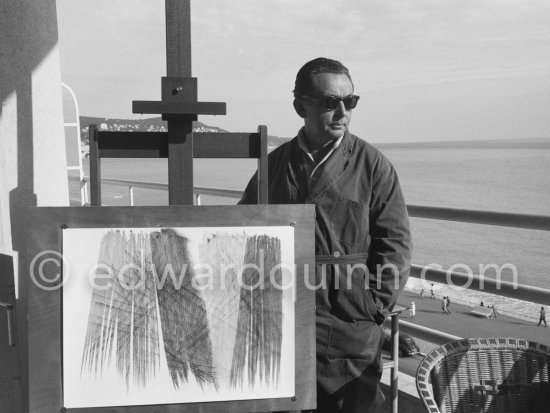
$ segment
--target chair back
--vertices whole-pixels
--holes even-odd
[[[550,384],[549,380],[550,350],[549,346],[522,339],[521,338],[471,338],[451,342],[437,348],[428,353],[418,367],[416,379],[418,394],[429,413],[446,413],[511,412],[515,413],[528,412],[538,413],[550,412]]]

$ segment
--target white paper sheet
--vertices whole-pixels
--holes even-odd
[[[151,271],[143,272],[138,268],[151,266],[150,251],[126,251],[129,267],[112,269],[112,278],[107,278],[108,268],[98,268],[98,257],[116,253],[112,250],[100,252],[106,234],[116,232],[121,239],[140,236],[142,246],[151,246],[150,237],[161,232],[160,228],[80,229],[63,229],[63,258],[69,269],[64,275],[63,300],[63,376],[64,406],[68,408],[166,404],[287,397],[295,395],[294,258],[294,227],[227,227],[171,228],[163,233],[185,238],[194,275],[194,285],[182,283],[186,295],[175,297],[181,300],[188,296],[200,303],[199,314],[204,307],[207,332],[201,335],[199,345],[186,338],[186,348],[181,351],[181,342],[165,344],[169,335],[160,308],[170,307],[173,296],[163,297],[163,286],[159,283],[151,290]],[[269,294],[246,301],[248,292],[263,291],[243,287],[246,268],[242,268],[244,253],[238,246],[250,239],[277,239],[280,244],[281,282],[280,295],[272,289]],[[181,371],[187,371],[187,377],[172,377],[167,361],[166,348],[170,349],[172,364],[180,352],[191,358],[181,360]],[[245,337],[254,336],[243,341],[243,323],[238,324],[239,317],[251,317]],[[183,326],[192,332],[199,331],[192,316]],[[268,328],[277,318],[281,311],[280,330]],[[141,276],[148,279],[149,292],[145,295]],[[187,275],[174,273],[177,282]],[[225,263],[225,272],[214,267]],[[155,269],[157,281],[164,275]],[[178,317],[170,316],[172,323],[179,323]],[[232,260],[236,269],[226,268]],[[115,282],[120,290],[113,295]],[[273,304],[277,314],[267,309]],[[235,352],[246,360],[239,362]],[[251,371],[255,371],[255,377],[249,377]]]

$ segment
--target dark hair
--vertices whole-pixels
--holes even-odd
[[[314,88],[312,76],[317,74],[324,73],[345,74],[353,85],[353,83],[348,69],[340,62],[335,60],[319,57],[304,64],[298,72],[295,81],[295,88],[293,92],[295,97],[311,94]]]

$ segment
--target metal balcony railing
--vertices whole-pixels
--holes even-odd
[[[497,280],[482,278],[452,271],[446,271],[413,264],[411,273],[412,277],[421,278],[427,281],[448,284],[468,286],[466,288],[543,305],[550,306],[550,290]],[[536,230],[550,231],[550,216],[519,214],[449,208],[409,205],[408,212],[411,217],[478,224],[500,226]],[[400,321],[400,325],[403,332],[432,343],[441,344],[458,339],[459,337],[404,321]],[[134,205],[134,189],[139,188],[168,191],[168,184],[115,179],[109,179],[103,178],[103,184],[127,187],[129,191],[130,205]],[[201,196],[205,195],[210,196],[240,199],[243,191],[237,190],[207,187],[194,187],[195,205],[201,205]]]
[[[156,190],[168,191],[168,184],[160,183],[107,178],[102,178],[101,180],[102,184],[116,186],[126,187],[128,190],[130,206],[134,206],[135,202],[135,188],[149,189]],[[208,187],[194,186],[195,204],[197,205],[201,205],[201,195],[240,199],[243,191],[238,190]],[[89,181],[89,177],[84,177],[85,184]]]

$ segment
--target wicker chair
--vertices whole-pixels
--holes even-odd
[[[550,385],[549,381],[550,359],[550,347],[523,339],[509,338],[474,338],[450,342],[429,352],[418,367],[416,379],[417,389],[420,397],[429,413],[444,413],[511,412],[515,413],[528,412],[539,413],[550,412]]]

